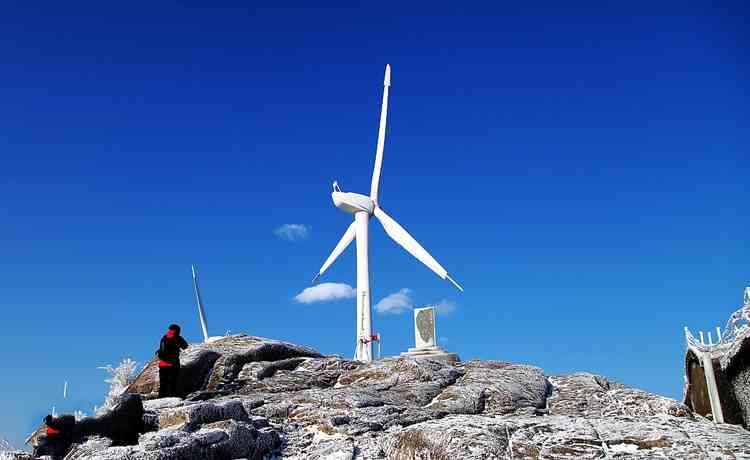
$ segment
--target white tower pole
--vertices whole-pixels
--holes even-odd
[[[198,279],[197,272],[194,265],[191,265],[193,279],[194,291],[199,313],[199,317],[204,339],[204,343],[208,341],[209,337],[207,329],[207,321],[202,299],[199,288],[198,283]]]
[[[368,362],[372,362],[372,329],[370,299],[368,245],[368,235],[369,213],[361,211],[355,213],[356,233],[357,268],[357,351],[355,359],[359,361]]]

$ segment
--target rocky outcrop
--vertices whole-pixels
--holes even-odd
[[[730,395],[734,399],[738,414],[737,418],[741,420],[746,428],[750,428],[750,328],[746,328],[737,338],[733,343],[731,349],[721,358],[721,376],[726,380],[725,387],[728,387]]]
[[[740,370],[731,378],[731,386],[732,392],[739,406],[741,412],[741,416],[745,426],[750,428],[750,366]]]
[[[492,361],[475,361],[454,364],[405,357],[384,359],[368,364],[320,354],[303,346],[245,336],[194,346],[183,364],[213,361],[202,382],[185,398],[154,399],[154,378],[144,371],[129,391],[144,390],[142,433],[129,445],[119,445],[107,436],[90,435],[73,446],[67,459],[136,459],[167,460],[195,458],[220,459],[436,459],[687,458],[739,458],[750,455],[750,434],[739,426],[715,425],[676,401],[622,385],[592,374],[577,374],[549,377],[538,367]]]
[[[472,361],[464,364],[457,364],[456,368],[463,374],[453,385],[443,391],[428,405],[431,409],[444,411],[454,414],[472,414],[501,415],[513,412],[522,408],[541,409],[545,407],[550,386],[541,368],[525,365],[520,365],[491,361]]]
[[[181,366],[179,380],[178,393],[183,397],[193,393],[206,390],[215,392],[235,380],[245,364],[259,361],[274,362],[290,358],[309,357],[321,357],[320,353],[312,349],[285,342],[243,335],[225,337],[213,342],[192,345],[181,354],[180,361]],[[154,396],[158,391],[158,360],[154,357],[145,367],[126,391],[132,393]]]
[[[603,418],[613,416],[640,416],[669,415],[677,417],[693,418],[692,412],[684,405],[674,400],[645,392],[611,381],[599,376],[587,373],[579,373],[570,375],[551,377],[549,380],[553,387],[553,391],[548,399],[549,413],[553,415],[565,415],[579,417],[592,417]]]
[[[92,437],[73,447],[65,459],[148,459],[152,460],[225,459],[245,458],[260,460],[278,451],[281,446],[281,435],[265,418],[248,415],[240,398],[214,402],[185,402],[177,398],[166,398],[146,402],[145,423],[154,430],[142,434],[135,442],[127,446],[115,446],[110,438]]]
[[[385,436],[381,445],[384,456],[394,460],[428,458],[439,460],[458,459],[572,459],[627,458],[651,459],[655,458],[674,459],[739,458],[750,454],[749,435],[744,429],[734,426],[713,426],[708,423],[670,416],[650,416],[639,418],[619,416],[591,419],[566,416],[521,416],[493,418],[457,415],[418,424]]]

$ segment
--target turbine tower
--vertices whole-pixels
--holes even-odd
[[[204,306],[198,284],[198,277],[197,272],[194,265],[191,265],[193,281],[194,291],[195,296],[203,335],[204,339],[204,343],[209,341],[209,337],[207,329],[207,323],[205,311]]]
[[[355,359],[359,361],[372,362],[372,342],[371,297],[369,283],[368,248],[368,228],[370,217],[374,215],[384,228],[388,236],[443,279],[447,279],[463,292],[463,288],[449,276],[447,271],[396,221],[382,210],[378,201],[378,195],[385,137],[390,76],[390,66],[387,64],[385,71],[384,88],[374,168],[369,196],[348,192],[342,192],[337,182],[333,184],[332,200],[337,208],[354,215],[354,221],[348,228],[313,280],[313,284],[322,275],[356,237],[357,273],[356,305],[357,309],[357,341]]]

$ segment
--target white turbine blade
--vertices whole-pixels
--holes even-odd
[[[390,65],[386,66],[384,81],[384,88],[382,104],[380,121],[376,152],[376,156],[372,179],[370,197],[377,205],[383,155],[386,127],[388,100],[390,81]]]
[[[338,243],[313,280],[313,283],[324,273],[355,238],[355,223],[353,222],[348,228]]]
[[[452,282],[457,288],[463,292],[463,288],[449,276],[446,270],[397,222],[383,211],[380,207],[375,207],[374,214],[383,226],[386,232],[392,239],[439,276]]]
[[[464,291],[463,287],[457,282],[448,275],[446,275],[446,278],[457,288],[462,292]]]

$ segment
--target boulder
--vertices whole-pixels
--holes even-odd
[[[224,337],[205,343],[191,344],[180,356],[181,369],[179,378],[178,393],[181,397],[204,390],[215,391],[222,385],[231,384],[246,363],[258,361],[277,361],[290,358],[303,357],[322,357],[315,350],[286,342],[244,335],[236,335]],[[158,360],[155,356],[144,368],[125,391],[132,393],[136,393],[153,397],[158,391]]]
[[[249,420],[248,416],[240,399],[232,399],[218,403],[212,402],[206,402],[194,403],[161,410],[158,416],[158,423],[159,429],[172,428],[178,428],[186,430],[192,430],[201,425],[218,421],[229,420],[241,421],[245,422]]]
[[[471,361],[456,366],[464,373],[455,383],[444,390],[428,405],[431,409],[456,414],[472,414],[501,415],[523,408],[545,408],[549,385],[542,369],[533,366],[512,364],[493,361]]]
[[[125,447],[109,447],[94,451],[84,451],[80,448],[70,453],[67,457],[82,460],[191,460],[197,459],[216,460],[228,460],[242,458],[261,460],[269,457],[281,447],[281,437],[272,429],[264,428],[259,430],[247,423],[229,420],[207,424],[192,432],[170,429],[146,434],[138,445]]]
[[[554,389],[548,401],[550,415],[566,415],[584,417],[605,417],[618,415],[633,416],[670,415],[677,417],[693,417],[692,412],[688,407],[674,400],[631,388],[627,386],[590,373],[578,373],[574,374],[553,377],[549,379]]]

